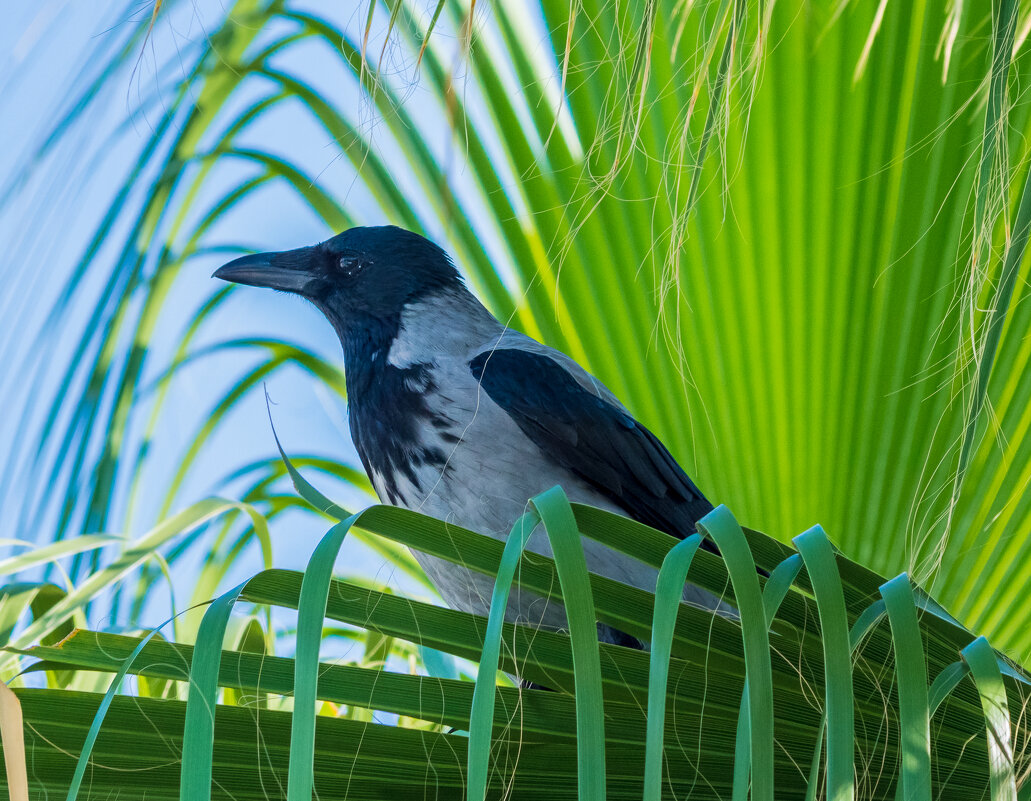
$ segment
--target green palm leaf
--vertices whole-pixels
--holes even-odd
[[[910,592],[909,628],[897,624],[909,583],[904,576],[882,587],[887,605],[865,590],[880,580],[835,554],[821,530],[797,538],[802,558],[787,556],[788,571],[773,570],[768,608],[735,591],[728,599],[741,611],[740,623],[680,605],[678,591],[660,598],[587,573],[584,565],[538,557],[514,559],[521,549],[404,510],[375,506],[330,531],[305,573],[267,570],[223,596],[206,614],[195,647],[145,638],[80,631],[60,643],[19,651],[41,660],[34,669],[72,669],[116,674],[106,695],[21,688],[27,740],[34,759],[33,787],[62,793],[89,762],[89,795],[119,791],[132,797],[204,797],[209,790],[247,798],[272,784],[333,795],[350,783],[358,797],[392,794],[377,782],[394,781],[400,798],[428,790],[459,793],[476,772],[483,775],[477,795],[509,787],[514,797],[538,797],[544,787],[561,797],[609,798],[640,797],[646,754],[657,748],[663,765],[659,789],[679,795],[691,788],[701,798],[752,793],[801,798],[821,784],[822,753],[834,797],[894,798],[900,782],[966,797],[1005,798],[1024,768],[1027,731],[1021,715],[1029,681],[992,649],[957,625],[930,614],[919,618]],[[575,593],[564,601],[596,600],[587,620],[591,637],[526,629],[327,579],[342,534],[355,523],[396,541],[444,552],[480,550],[484,555],[473,567],[537,591],[546,580]],[[393,637],[428,644],[458,656],[476,656],[495,635],[501,637],[476,684],[317,661],[318,652],[300,644],[296,660],[245,650],[221,650],[226,615],[238,600],[297,609],[302,630],[319,632],[324,616]],[[544,525],[577,549],[580,533],[614,543],[647,562],[677,543],[668,536],[599,510],[571,506],[554,490],[534,500]],[[702,523],[728,555],[728,563],[697,550],[688,577],[708,588],[757,582],[752,553],[785,547],[740,527],[722,506]],[[596,642],[591,617],[647,633],[651,619],[672,616],[672,649],[651,654]],[[893,714],[892,696],[919,691],[925,695],[925,721],[934,716],[933,736],[912,742]],[[186,700],[127,699],[114,693],[125,672],[178,683]],[[317,699],[405,716],[417,731],[351,716],[316,715]],[[497,666],[549,684],[555,692],[492,686]],[[272,710],[262,703],[216,706],[219,686],[234,690],[233,699],[270,698]],[[892,655],[922,653],[926,671],[914,681],[908,664]],[[735,734],[750,744],[751,760],[734,760]],[[125,769],[140,771],[142,782],[125,788]],[[838,619],[852,628],[853,637],[837,638]],[[469,728],[470,737],[442,732],[442,726]],[[756,631],[771,646],[753,652]],[[133,748],[125,747],[132,725],[140,736]],[[593,652],[593,679],[581,671]],[[824,595],[838,596],[838,606],[824,604]],[[845,709],[854,727],[836,720]],[[308,592],[324,582],[325,595]]]
[[[138,626],[154,587],[205,546],[193,600],[207,600],[245,557],[270,556],[266,524],[288,510],[332,517],[340,508],[316,498],[312,510],[286,492],[270,436],[266,458],[241,457],[213,445],[263,379],[298,366],[344,401],[337,351],[284,338],[288,328],[206,340],[234,293],[195,280],[229,255],[266,242],[240,242],[231,221],[253,202],[303,210],[319,233],[384,220],[425,232],[445,244],[498,317],[571,354],[606,382],[667,444],[704,490],[773,541],[717,515],[705,529],[732,558],[691,555],[690,581],[737,597],[742,626],[689,609],[662,612],[649,593],[591,577],[596,618],[641,637],[669,636],[668,659],[599,648],[605,738],[577,712],[587,641],[493,624],[499,666],[558,690],[545,700],[500,686],[491,704],[458,681],[400,676],[355,667],[297,692],[364,711],[342,721],[263,710],[264,779],[307,796],[298,762],[312,762],[319,793],[385,794],[384,775],[419,775],[390,785],[396,797],[425,793],[428,773],[443,795],[466,786],[466,742],[434,727],[470,727],[477,760],[491,747],[491,770],[474,769],[479,788],[572,797],[599,781],[611,797],[658,793],[657,776],[680,792],[787,797],[924,796],[947,788],[968,797],[1013,798],[1023,769],[1025,688],[1016,668],[963,628],[985,633],[1007,655],[1026,662],[1031,645],[1024,593],[1031,576],[1031,398],[1027,239],[1027,11],[1015,0],[954,4],[862,2],[566,2],[371,2],[350,20],[262,0],[239,0],[203,38],[178,51],[139,105],[154,114],[120,184],[35,330],[16,329],[0,344],[8,371],[1,381],[17,440],[3,455],[8,536],[48,542],[4,561],[10,572],[49,566],[42,576],[13,576],[2,590],[0,618],[18,651],[42,637],[40,669],[140,673],[165,700],[113,698],[93,751],[98,795],[141,764],[148,796],[178,796],[180,739],[195,678],[146,661],[157,648],[192,666],[190,646],[149,641],[128,665],[134,640],[85,645],[84,634],[49,644],[106,602],[114,618]],[[416,643],[464,660],[482,656],[488,622],[394,595],[358,579],[330,587],[325,613],[378,659],[416,658]],[[107,87],[136,68],[141,45],[162,46],[162,20],[190,10],[168,2],[99,45],[54,126],[0,196],[4,215],[21,213],[22,194],[76,138]],[[64,793],[106,685],[80,671],[74,679],[83,696],[19,688],[43,787]],[[349,533],[416,574],[405,545],[496,575],[503,560],[499,542],[373,507]],[[240,653],[237,680],[225,674],[221,636],[199,642],[210,710],[220,687],[265,693],[252,671],[275,665],[268,693],[292,694],[294,670],[313,677],[323,619],[306,604],[297,631],[308,646],[297,662]],[[189,756],[186,767],[240,798],[265,790],[239,779],[259,730],[235,697],[214,718],[215,759]],[[578,528],[659,568],[673,543],[642,526],[574,507]],[[177,379],[231,352],[253,358],[209,385],[184,434],[164,423],[183,404]],[[297,607],[301,574],[267,570],[239,587],[241,601]],[[332,144],[318,165],[263,124],[276,118],[315,128]],[[299,462],[368,495],[358,462],[344,453],[312,453]],[[201,464],[238,488],[245,508],[200,501],[189,480]],[[517,581],[541,592],[561,585],[561,566],[523,558]],[[369,722],[370,709],[423,721],[414,733]],[[743,543],[772,578],[757,596]],[[606,753],[605,773],[583,774],[586,747]],[[299,725],[306,749],[288,766],[289,727]],[[348,179],[343,189],[322,168],[338,159]],[[175,639],[192,639],[197,617],[176,623]],[[99,539],[96,532],[145,530],[143,538]],[[785,544],[818,521],[834,536],[837,554],[818,529]],[[149,720],[161,734],[132,746]],[[341,786],[334,754],[352,761]],[[112,149],[130,126],[117,126],[104,141]],[[901,577],[908,570],[942,605]],[[156,457],[171,442],[174,465]],[[181,292],[197,300],[184,316]]]

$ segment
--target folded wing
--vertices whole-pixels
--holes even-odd
[[[540,448],[544,455],[580,478],[634,519],[681,539],[695,532],[695,522],[713,508],[659,440],[615,402],[587,388],[563,365],[543,352],[513,348],[499,348],[481,352],[468,363],[483,391],[515,421],[524,434]]]

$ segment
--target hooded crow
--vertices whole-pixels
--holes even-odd
[[[660,442],[596,379],[569,357],[501,324],[466,287],[450,258],[441,248],[418,234],[392,226],[352,228],[320,244],[289,251],[244,256],[218,269],[213,276],[231,282],[286,291],[307,298],[328,318],[343,348],[351,436],[381,502],[415,510],[503,540],[529,499],[554,485],[561,485],[570,499],[631,517],[681,539],[695,531],[695,523],[713,507]],[[478,614],[487,613],[494,579],[435,557],[414,553],[449,607]],[[585,560],[590,571],[654,592],[656,571],[622,553],[585,538]],[[514,622],[558,629],[566,627],[563,607],[514,587],[506,617]],[[728,615],[734,612],[700,587],[687,586],[684,600]],[[600,624],[601,640],[640,648],[638,640]],[[537,531],[527,547],[550,556],[546,535]]]

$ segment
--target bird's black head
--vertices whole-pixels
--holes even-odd
[[[236,283],[287,291],[309,299],[327,316],[342,339],[356,328],[396,324],[405,306],[437,291],[463,288],[459,274],[444,251],[421,235],[393,226],[351,228],[317,245],[288,251],[254,254],[237,259],[218,269],[213,277]]]

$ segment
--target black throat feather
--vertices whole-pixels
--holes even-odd
[[[443,469],[447,459],[439,445],[424,440],[423,432],[440,426],[427,400],[436,389],[432,376],[433,363],[416,363],[403,368],[390,364],[388,358],[391,347],[401,330],[400,315],[393,319],[369,318],[354,321],[339,333],[344,352],[350,431],[359,456],[369,476],[378,483],[377,490],[385,494],[380,500],[395,505],[407,505],[420,500],[422,491],[417,468],[428,465]],[[419,494],[419,498],[406,497],[400,485],[403,478]]]

